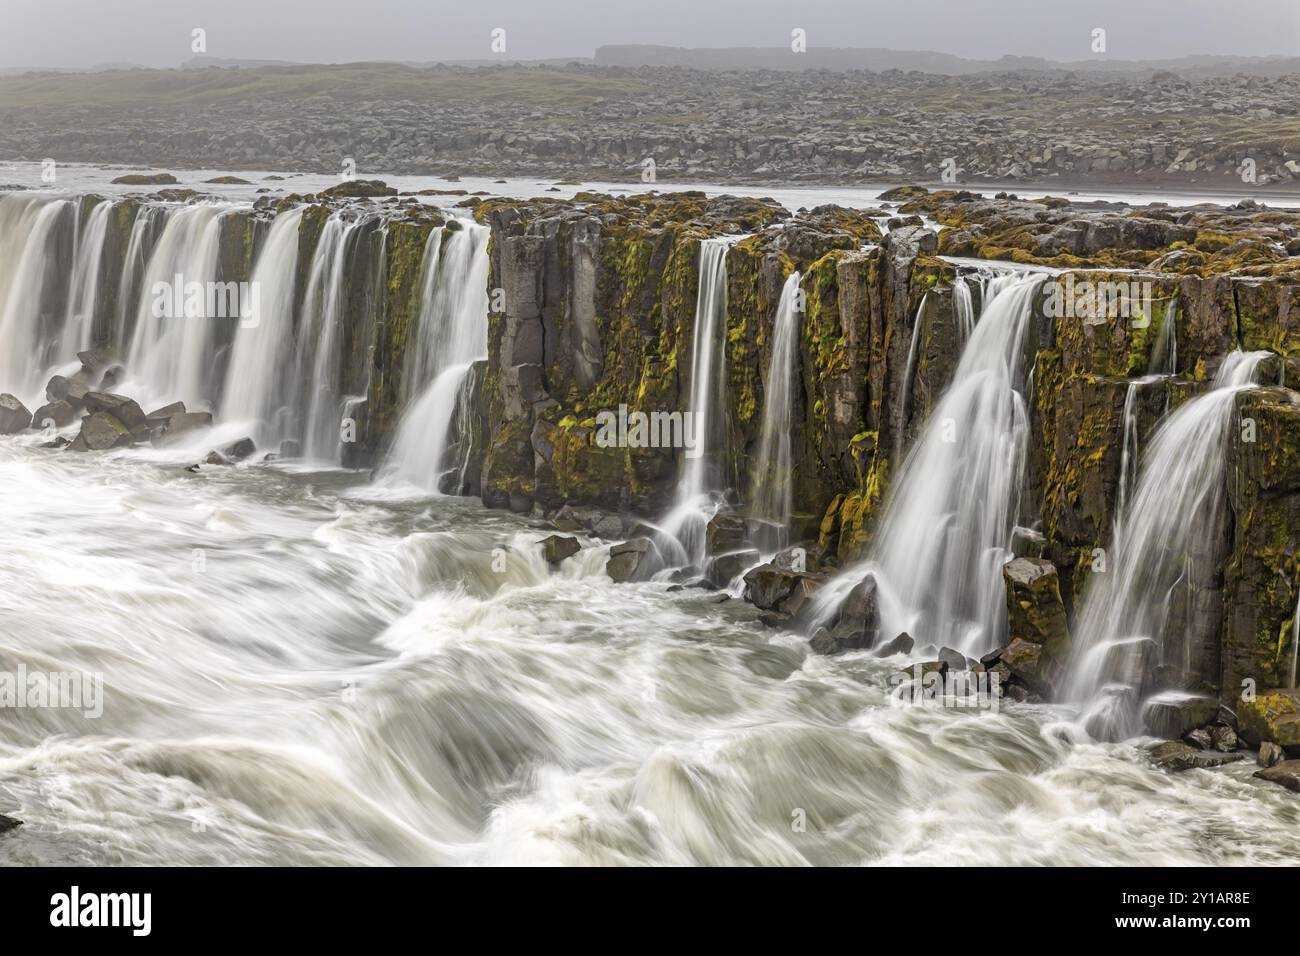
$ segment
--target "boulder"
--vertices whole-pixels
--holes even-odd
[[[68,402],[64,400],[57,400],[46,404],[37,409],[32,418],[31,428],[36,429],[44,429],[51,424],[58,429],[70,425],[76,420],[77,410]]]
[[[23,825],[23,821],[17,819],[0,813],[0,835]]]
[[[1300,793],[1300,760],[1285,760],[1255,772],[1253,776],[1271,782],[1279,784],[1295,792]]]
[[[132,444],[133,440],[130,430],[114,416],[102,411],[97,411],[83,419],[80,433],[70,447],[75,448],[82,446],[87,450],[105,450]]]
[[[1150,758],[1157,768],[1175,773],[1193,769],[1210,769],[1245,758],[1243,753],[1229,754],[1200,750],[1180,741],[1166,741],[1149,748],[1147,752]]]
[[[301,456],[301,446],[298,441],[291,439],[285,439],[281,441],[279,448],[279,458],[297,458]]]
[[[719,514],[710,519],[706,527],[705,540],[706,554],[712,556],[738,551],[746,546],[746,521],[742,516],[733,514]]]
[[[1148,700],[1143,707],[1142,715],[1145,725],[1153,735],[1172,740],[1180,738],[1197,728],[1205,727],[1214,720],[1218,712],[1218,699],[1209,697],[1172,691],[1159,694]],[[1213,736],[1211,732],[1209,745],[1213,746]]]
[[[1285,752],[1277,745],[1271,742],[1266,741],[1260,744],[1256,762],[1260,766],[1266,768],[1271,767],[1285,759]]]
[[[728,587],[733,580],[758,563],[762,555],[755,549],[744,549],[718,555],[706,561],[706,576],[710,582],[719,587]]]
[[[32,414],[14,395],[4,392],[0,397],[0,434],[15,434],[29,428],[32,424]]]
[[[1018,682],[1028,690],[1045,699],[1051,696],[1052,684],[1044,672],[1043,656],[1044,650],[1042,645],[1016,638],[999,654],[998,663],[1005,665],[1014,681]]]
[[[86,393],[84,400],[84,408],[90,412],[104,412],[115,418],[129,430],[147,423],[145,414],[137,403],[128,397],[105,391],[91,391]]]
[[[186,408],[183,402],[175,402],[150,412],[146,416],[146,422],[151,426],[156,427],[166,425],[173,417],[186,413]]]
[[[784,571],[769,562],[752,569],[745,574],[744,578],[746,599],[762,610],[773,610],[792,590],[800,575],[796,572]]]
[[[219,449],[219,455],[231,462],[244,460],[254,454],[256,447],[252,439],[247,436]]]
[[[967,660],[964,655],[952,648],[948,647],[944,647],[939,650],[938,658],[946,665],[948,670],[963,670],[967,669]]]
[[[1238,749],[1239,743],[1238,735],[1232,728],[1225,725],[1217,725],[1210,730],[1213,749],[1223,752],[1232,752]]]
[[[111,369],[120,368],[120,360],[115,349],[109,346],[102,346],[76,353],[82,364],[82,371],[86,379],[90,381],[99,381],[102,376]]]
[[[1003,567],[1008,613],[1009,637],[1040,645],[1043,649],[1040,667],[1044,679],[1054,686],[1064,674],[1071,652],[1065,608],[1060,589],[1057,571],[1052,562],[1041,558],[1017,557]]]
[[[77,409],[82,408],[89,390],[85,383],[79,380],[55,374],[48,382],[46,388],[46,398],[48,402],[66,401]]]
[[[1260,692],[1253,699],[1241,701],[1237,711],[1239,732],[1242,738],[1253,744],[1258,744],[1267,741],[1286,747],[1300,747],[1300,689],[1274,689]]]
[[[152,430],[152,441],[155,446],[163,446],[177,442],[186,435],[211,426],[214,421],[210,412],[184,412],[173,416],[163,425]]]
[[[543,555],[548,564],[557,564],[567,558],[579,552],[581,546],[577,539],[571,536],[551,535],[540,542],[542,547]]]
[[[616,583],[625,583],[643,579],[649,576],[649,557],[653,544],[648,538],[640,537],[610,547],[610,557],[606,564],[606,573]]]
[[[878,656],[884,657],[899,654],[907,654],[911,652],[915,644],[910,634],[904,632],[877,648],[875,652]]]

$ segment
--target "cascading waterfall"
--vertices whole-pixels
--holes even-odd
[[[692,435],[694,448],[687,451],[674,509],[664,521],[664,530],[681,544],[687,561],[698,564],[704,559],[706,525],[717,511],[723,475],[713,437],[720,429],[723,411],[715,402],[722,389],[727,301],[727,253],[738,237],[717,237],[701,240],[698,291],[693,333],[691,375],[684,433]]]
[[[1022,487],[1028,429],[1027,407],[1023,395],[1023,344],[1041,275],[1013,275],[990,280],[991,295],[947,389],[892,484],[894,489],[869,559],[843,573],[817,594],[815,609],[823,621],[868,573],[874,573],[883,593],[880,627],[887,638],[906,630],[921,644],[947,645],[971,655],[1004,643],[1006,624],[1001,568],[1008,558]]]
[[[100,271],[108,224],[115,205],[106,199],[94,206],[77,238],[71,277],[69,302],[55,359],[65,361],[78,352],[90,348],[93,342],[94,323],[98,308]]]
[[[230,208],[212,204],[201,204],[180,208],[171,213],[146,268],[140,288],[136,320],[126,363],[132,386],[123,390],[147,402],[184,401],[189,408],[208,408],[213,394],[212,363],[214,340],[219,324],[237,319],[215,319],[193,314],[170,316],[161,308],[162,296],[169,296],[178,279],[186,287],[214,282],[216,278],[222,215]]]
[[[299,380],[305,383],[305,419],[302,431],[302,454],[308,460],[339,461],[341,407],[342,399],[339,382],[348,256],[364,220],[345,221],[341,213],[335,213],[326,221],[314,254],[305,291],[296,362]]]
[[[473,363],[487,357],[487,316],[488,228],[464,219],[454,228],[435,230],[427,242],[422,270],[423,296],[415,350],[408,362],[405,381],[407,394],[419,396],[407,406],[382,472],[385,481],[414,486],[427,492],[442,493],[446,481],[457,494],[464,477],[464,463],[455,463],[456,475],[450,475],[448,450],[456,438],[454,427],[460,396]]]
[[[51,200],[47,196],[17,196],[0,197],[0,345],[0,390],[12,391],[25,400],[39,397],[44,382],[40,377],[44,370],[33,358],[39,354],[44,335],[52,324],[44,313],[48,281],[54,272],[58,257],[53,250],[63,218],[73,213],[75,204],[68,200]]]
[[[1268,352],[1233,353],[1224,361],[1210,392],[1191,401],[1169,415],[1154,436],[1144,456],[1138,482],[1123,519],[1124,533],[1114,544],[1110,570],[1090,587],[1081,613],[1065,697],[1083,705],[1083,722],[1093,737],[1120,740],[1142,731],[1140,708],[1156,665],[1171,664],[1185,672],[1189,669],[1186,643],[1180,645],[1182,660],[1168,660],[1165,633],[1176,590],[1191,570],[1194,550],[1214,540],[1223,524],[1226,494],[1225,445],[1237,393],[1253,386],[1255,371]]]
[[[280,213],[275,219],[253,269],[249,286],[253,296],[252,309],[241,311],[222,394],[222,416],[228,420],[249,422],[251,436],[261,445],[268,445],[286,437],[285,410],[292,400],[293,384],[284,371],[292,350],[295,331],[294,312],[300,224],[304,210],[300,207]],[[209,319],[213,322],[234,319]]]
[[[773,327],[772,347],[764,398],[764,408],[754,480],[753,516],[763,522],[757,542],[764,551],[776,551],[788,545],[792,503],[791,420],[800,317],[799,302],[800,273],[796,270],[786,280],[779,300]]]
[[[174,207],[158,206],[141,206],[136,211],[124,258],[118,291],[118,310],[113,324],[112,343],[119,354],[125,354],[130,337],[134,330],[135,307],[140,298],[143,279],[160,231]]]

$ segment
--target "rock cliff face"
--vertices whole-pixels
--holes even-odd
[[[791,426],[794,493],[793,535],[833,567],[862,556],[872,540],[893,475],[956,368],[963,342],[954,285],[964,280],[979,313],[977,267],[939,258],[938,252],[1002,258],[1055,269],[1038,290],[1027,341],[1030,454],[1016,552],[1051,571],[1053,600],[1070,628],[1112,542],[1129,399],[1131,437],[1141,449],[1165,413],[1205,390],[1216,369],[1233,349],[1273,351],[1260,376],[1294,386],[1300,378],[1300,310],[1294,310],[1300,217],[1252,208],[1140,211],[907,190],[884,198],[950,226],[939,233],[898,220],[882,238],[874,215],[825,207],[791,215],[769,202],[684,196],[619,200],[588,195],[571,202],[485,202],[476,213],[491,229],[491,285],[501,290],[501,310],[493,315],[484,387],[487,428],[482,497],[488,505],[548,514],[586,505],[657,520],[671,503],[682,464],[681,450],[600,446],[595,416],[623,405],[645,411],[682,409],[689,382],[701,238],[745,233],[729,252],[724,374],[718,397],[726,411],[728,498],[742,515],[750,498],[752,461],[762,414],[776,303],[785,277],[799,269],[804,298]],[[1283,385],[1239,394],[1227,454],[1229,516],[1224,528],[1205,528],[1197,572],[1185,583],[1169,628],[1187,633],[1186,662],[1161,677],[1172,686],[1214,693],[1234,707],[1244,678],[1270,688],[1288,681],[1300,564],[1300,396]],[[1141,320],[1055,313],[1050,302],[1074,283],[1149,283],[1149,309]],[[1154,369],[1171,374],[1129,389]]]

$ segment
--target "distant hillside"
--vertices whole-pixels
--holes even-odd
[[[1191,56],[1175,59],[1141,61],[1099,57],[1075,61],[1054,61],[1037,57],[1006,56],[993,60],[970,59],[933,51],[904,51],[881,48],[839,48],[810,46],[806,53],[794,54],[787,48],[684,48],[649,45],[607,45],[596,49],[595,64],[604,67],[668,66],[718,70],[797,70],[810,69],[883,71],[893,69],[948,75],[1017,71],[1034,72],[1058,71],[1145,74],[1168,70],[1184,75],[1207,76],[1245,74],[1277,76],[1300,72],[1300,57]]]

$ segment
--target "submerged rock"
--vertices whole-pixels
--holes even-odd
[[[0,835],[23,825],[23,821],[17,819],[0,813]]]
[[[1285,760],[1255,772],[1252,776],[1271,782],[1279,784],[1295,792],[1300,793],[1300,760]]]
[[[184,412],[172,416],[165,424],[153,430],[152,435],[152,443],[156,446],[164,446],[177,442],[186,435],[211,426],[214,422],[211,413],[205,412]]]
[[[914,641],[910,634],[903,632],[884,644],[878,647],[875,652],[879,656],[884,657],[911,653],[914,646]]]
[[[1148,748],[1148,754],[1155,765],[1160,769],[1175,773],[1193,769],[1211,769],[1232,762],[1244,759],[1244,754],[1238,753],[1228,754],[1209,751],[1202,751],[1180,741],[1167,741]]]
[[[1158,695],[1147,701],[1142,710],[1142,715],[1145,725],[1153,735],[1173,740],[1180,738],[1197,728],[1205,727],[1214,720],[1218,712],[1218,703],[1216,699],[1205,696],[1174,692],[1167,692]],[[1213,747],[1213,735],[1209,733],[1209,746]]]
[[[581,546],[577,539],[571,536],[551,535],[540,542],[543,552],[544,559],[550,564],[557,564],[580,551]]]
[[[0,434],[15,434],[29,428],[32,423],[32,414],[14,395],[4,392],[0,397]]]

